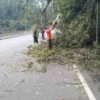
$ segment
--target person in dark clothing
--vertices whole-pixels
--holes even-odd
[[[34,43],[38,43],[38,39],[37,32],[37,28],[35,28],[33,32],[33,35]]]
[[[41,33],[42,33],[42,40],[46,39],[45,38],[44,35],[45,31],[44,28]]]

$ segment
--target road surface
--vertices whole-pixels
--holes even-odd
[[[12,68],[12,62],[16,63],[16,61],[20,60],[24,55],[20,53],[25,50],[29,45],[33,45],[33,40],[32,35],[27,35],[25,36],[18,37],[2,40],[0,40],[0,100],[100,100],[100,93],[99,93],[95,84],[92,80],[90,76],[86,73],[81,74],[80,71],[78,74],[78,70],[73,68],[73,65],[68,65],[64,66],[56,64],[48,64],[47,67],[47,72],[45,73],[39,73],[26,71],[26,72],[17,71]],[[85,76],[85,81],[84,79],[83,74]]]

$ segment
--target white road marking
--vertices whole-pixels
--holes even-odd
[[[14,47],[14,45],[12,45],[8,47],[0,50],[0,52],[4,51],[10,48]]]
[[[73,66],[75,70],[76,71],[79,78],[87,94],[89,98],[89,100],[96,100],[96,99],[93,94],[89,87],[84,78],[75,64]]]

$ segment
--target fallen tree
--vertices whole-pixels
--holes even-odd
[[[56,35],[55,44],[57,46],[65,47],[69,47],[75,45],[82,46],[80,47],[86,46],[93,45],[93,44],[96,40],[96,0],[80,0],[82,1],[76,0],[70,0],[72,1],[68,3],[69,0],[66,1],[62,0],[62,2],[58,0],[60,2],[56,2],[54,3],[61,4],[59,7],[59,11],[61,14],[60,18],[59,27],[61,31],[62,32]],[[98,40],[100,40],[100,27],[99,29]],[[75,3],[70,3],[73,2]],[[63,2],[65,3],[62,3]]]

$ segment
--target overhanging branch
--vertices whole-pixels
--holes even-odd
[[[43,14],[45,12],[51,1],[52,0],[47,0],[47,4],[45,8],[44,9],[41,14]]]

